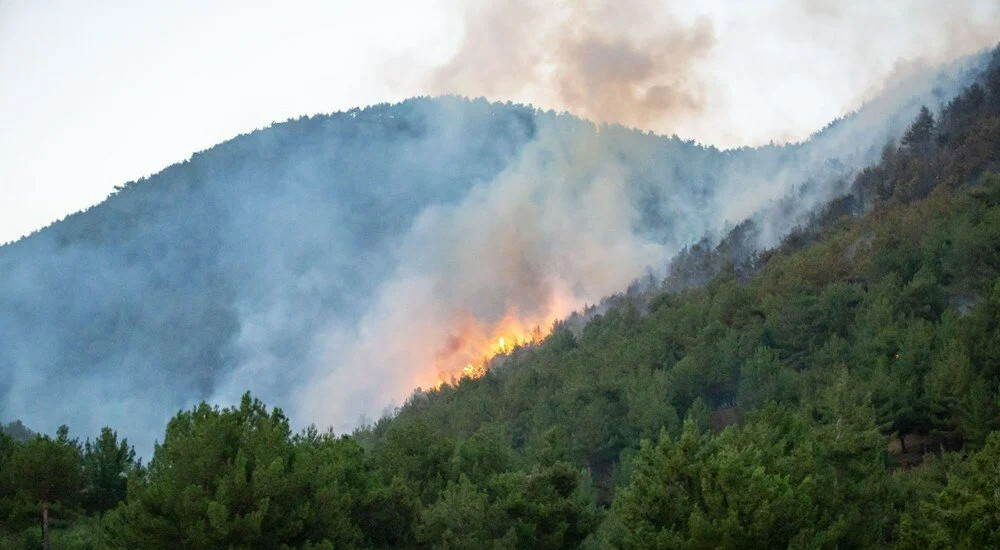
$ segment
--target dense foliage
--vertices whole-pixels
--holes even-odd
[[[49,504],[58,523],[53,546],[65,548],[781,548],[975,548],[1000,547],[1000,188],[1000,67],[995,66],[936,116],[925,109],[898,146],[886,148],[881,163],[859,174],[848,195],[825,207],[780,247],[752,259],[750,272],[724,263],[706,285],[670,292],[641,288],[607,301],[580,330],[564,322],[542,344],[516,350],[478,379],[465,378],[413,397],[395,413],[348,436],[292,431],[284,414],[246,395],[238,407],[221,409],[203,405],[176,415],[145,468],[111,430],[82,446],[62,428],[55,438],[36,436],[21,442],[0,434],[0,515],[4,549],[37,544],[39,506]]]

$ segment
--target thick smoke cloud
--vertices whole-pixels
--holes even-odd
[[[375,393],[379,404],[397,400],[418,385],[426,388],[455,374],[463,365],[482,359],[483,344],[492,344],[498,336],[523,337],[536,328],[546,331],[551,323],[586,302],[593,302],[624,287],[647,267],[658,266],[677,243],[653,241],[635,232],[643,225],[629,168],[614,160],[614,142],[596,133],[591,125],[550,120],[540,122],[535,136],[494,180],[475,186],[457,203],[430,206],[421,212],[395,254],[397,267],[355,332],[336,325],[327,334],[335,344],[324,351],[319,365],[343,363],[345,367],[319,372],[319,385],[309,388],[310,418],[334,412],[333,418],[351,420],[364,405],[346,398],[362,389],[365,396]],[[339,351],[346,348],[351,351],[345,358]]]
[[[452,57],[417,86],[432,93],[456,93],[498,100],[513,99],[577,114],[587,118],[684,136],[725,147],[798,141],[832,118],[855,109],[907,79],[953,59],[992,46],[1000,35],[1000,2],[989,0],[886,2],[862,3],[845,0],[769,0],[751,3],[638,0],[564,2],[479,0],[455,4],[464,10],[464,36]]]
[[[705,80],[696,69],[713,47],[714,37],[711,21],[702,17],[690,25],[680,22],[653,0],[631,0],[624,2],[579,2],[549,3],[520,0],[516,2],[474,2],[467,10],[465,37],[453,59],[431,75],[428,86],[432,94],[453,92],[491,97],[517,97],[526,88],[542,104],[558,107],[588,119],[640,127],[669,116],[698,114],[703,108]]]
[[[247,389],[290,412],[296,420],[344,430],[406,398],[414,387],[431,385],[475,361],[498,335],[526,334],[624,287],[649,270],[661,274],[674,253],[705,236],[716,238],[750,215],[760,216],[760,244],[770,243],[795,223],[796,214],[835,192],[852,171],[876,159],[885,141],[905,127],[922,103],[936,105],[961,87],[977,57],[950,67],[943,76],[923,75],[800,145],[726,151],[530,108],[454,98],[422,99],[288,122],[226,142],[121,191],[103,203],[0,251],[0,418],[22,418],[30,427],[48,432],[64,421],[83,434],[94,434],[102,424],[112,424],[147,452],[172,413],[202,399],[231,404]],[[776,201],[792,193],[798,200],[793,211],[775,209]]]

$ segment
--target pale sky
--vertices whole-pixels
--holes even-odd
[[[194,2],[0,0],[0,243],[10,241],[104,199],[113,187],[152,173],[233,136],[289,118],[444,92],[524,102],[632,125],[726,147],[802,139],[831,120],[859,106],[895,77],[994,45],[1000,38],[1000,0],[871,2],[770,0],[757,2],[627,0],[606,11],[596,2],[473,1],[437,0],[420,1]],[[667,90],[665,99],[651,92]]]

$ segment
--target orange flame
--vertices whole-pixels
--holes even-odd
[[[561,300],[557,297],[553,298],[545,314],[521,316],[516,308],[509,308],[503,318],[494,323],[483,323],[470,314],[463,316],[449,332],[444,344],[434,354],[431,367],[436,373],[436,388],[465,377],[478,378],[486,373],[494,358],[512,353],[522,347],[540,343],[551,331],[553,322],[569,311],[569,300]]]

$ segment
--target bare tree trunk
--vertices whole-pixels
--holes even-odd
[[[44,502],[42,511],[43,515],[43,550],[50,550],[49,529],[49,519],[48,515],[49,509],[49,504],[46,502]]]

